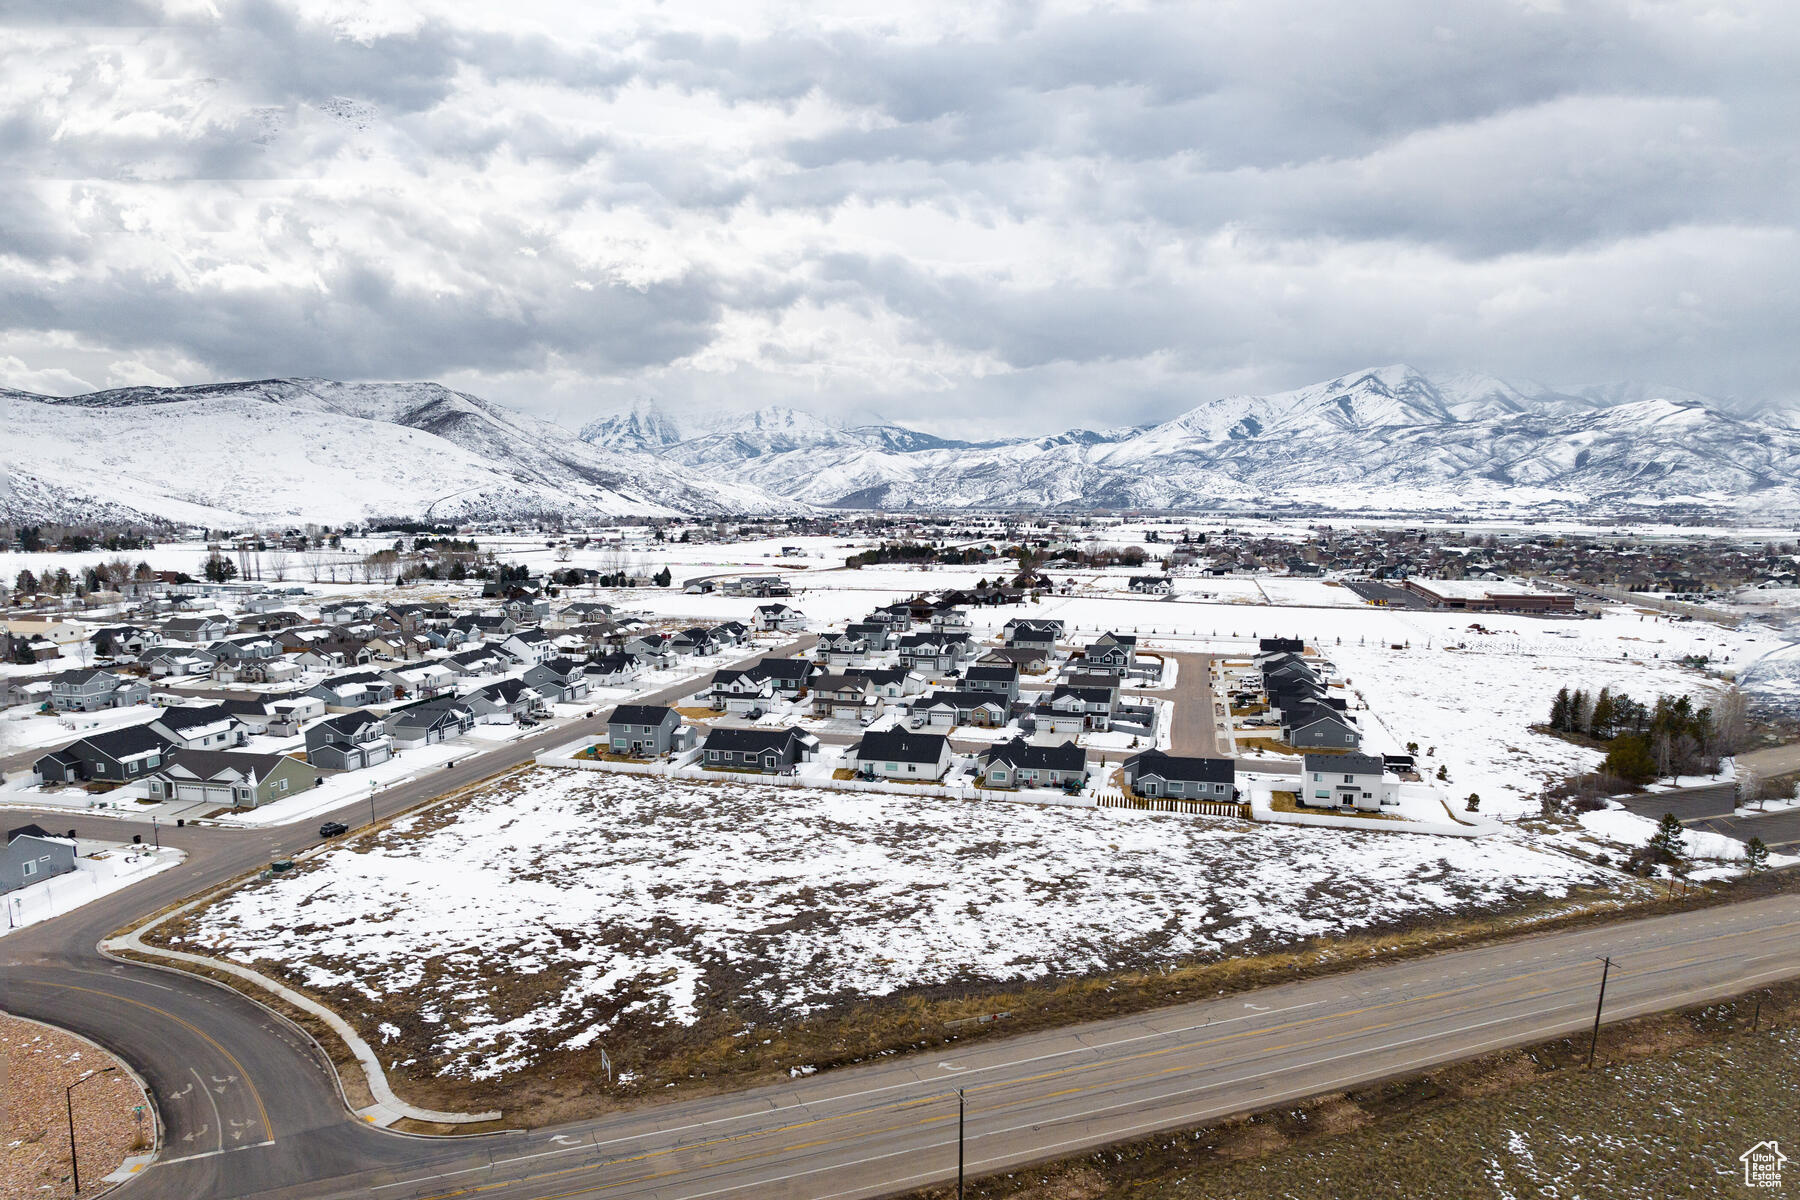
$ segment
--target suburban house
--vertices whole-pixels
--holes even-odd
[[[948,770],[951,762],[951,752],[948,739],[940,734],[891,729],[867,732],[853,754],[857,772],[871,777],[918,780],[940,780]]]
[[[1073,717],[1081,719],[1078,729],[1104,731],[1110,729],[1113,710],[1113,692],[1100,688],[1059,685],[1053,691],[1049,699],[1034,708],[1034,715],[1049,719],[1053,724],[1053,732],[1066,732],[1066,718]]]
[[[441,697],[394,710],[384,720],[385,731],[399,749],[405,749],[434,744],[466,734],[476,723],[476,716],[466,704],[454,697]]]
[[[1379,756],[1353,753],[1349,754],[1306,754],[1303,759],[1303,773],[1298,799],[1301,804],[1320,807],[1352,807],[1366,811],[1378,811],[1385,804],[1398,804],[1398,779],[1391,780],[1386,776],[1384,762]]]
[[[403,694],[416,699],[429,699],[455,689],[459,676],[453,668],[441,661],[421,661],[379,672],[380,676],[393,685],[397,695]]]
[[[328,718],[306,729],[306,758],[316,767],[327,770],[356,770],[387,762],[393,755],[393,743],[380,716],[364,710],[355,710]]]
[[[139,725],[112,730],[81,739],[62,749],[42,756],[34,764],[34,770],[46,782],[99,782],[122,783],[132,782],[160,766],[170,747],[168,740],[147,726]]]
[[[479,724],[506,724],[528,717],[544,707],[544,695],[521,679],[507,678],[490,683],[463,696],[460,702],[469,709]]]
[[[840,668],[861,663],[866,659],[870,645],[865,638],[846,632],[830,632],[820,636],[814,647],[814,656],[824,666]]]
[[[50,702],[58,712],[87,712],[129,706],[149,701],[149,688],[143,682],[100,670],[72,670],[61,673],[51,681]]]
[[[979,661],[985,663],[1010,663],[1022,673],[1041,672],[1052,656],[1050,651],[1040,647],[1029,647],[1013,646],[988,649],[982,655]]]
[[[968,667],[963,674],[963,686],[967,691],[994,693],[1004,697],[1008,705],[1017,701],[1019,692],[1019,669],[1012,664],[994,663],[988,664],[978,663]]]
[[[1101,636],[1085,648],[1083,658],[1088,664],[1114,669],[1121,672],[1129,670],[1135,663],[1136,635],[1123,635],[1109,632]]]
[[[716,710],[739,715],[765,711],[773,702],[775,691],[772,681],[761,677],[749,668],[716,671],[706,693],[709,705]]]
[[[178,749],[170,752],[163,767],[146,781],[146,793],[151,799],[202,802],[237,808],[253,808],[314,787],[320,778],[317,767],[301,759],[285,755]]]
[[[534,628],[514,632],[499,643],[499,648],[518,662],[527,665],[537,665],[557,654],[557,649],[551,635],[543,629]]]
[[[684,657],[709,655],[715,653],[717,647],[710,629],[699,627],[692,627],[675,632],[670,639],[669,646],[676,654]]]
[[[513,662],[495,648],[485,645],[478,645],[470,648],[452,653],[441,660],[443,664],[458,675],[464,677],[503,673],[511,668]]]
[[[851,637],[861,639],[869,650],[884,650],[893,648],[895,637],[894,631],[884,623],[869,621],[848,623],[844,632]]]
[[[755,729],[718,728],[710,731],[702,746],[702,763],[708,768],[775,773],[785,772],[810,759],[819,746],[818,739],[796,728],[768,730]]]
[[[1297,749],[1358,748],[1361,744],[1361,734],[1349,717],[1341,711],[1326,704],[1308,708],[1282,709],[1282,741]]]
[[[958,725],[997,728],[1005,726],[1009,718],[1010,704],[1001,696],[993,693],[973,691],[936,691],[913,701],[911,707],[914,723],[934,728],[952,728]]]
[[[847,677],[865,679],[873,685],[877,694],[884,699],[893,700],[916,694],[924,689],[924,681],[922,677],[903,668],[849,668],[842,673]]]
[[[664,669],[674,665],[676,657],[667,635],[654,633],[635,636],[624,643],[623,651],[650,669]]]
[[[227,618],[218,614],[174,617],[165,622],[161,632],[165,641],[176,641],[196,645],[218,641],[233,632],[232,622]]]
[[[1234,761],[1230,759],[1176,756],[1157,751],[1147,751],[1127,759],[1122,768],[1126,787],[1140,796],[1230,801],[1236,798]]]
[[[283,652],[282,644],[272,637],[258,633],[218,640],[208,645],[207,649],[221,661],[265,660],[279,658]]]
[[[166,739],[174,748],[200,750],[218,750],[241,745],[247,740],[248,731],[244,723],[228,709],[218,703],[199,706],[174,706],[161,709],[148,727]]]
[[[52,835],[37,825],[29,824],[8,830],[5,846],[0,849],[0,894],[8,893],[75,870],[76,847],[74,842]]]
[[[499,641],[513,634],[518,628],[517,622],[508,614],[464,613],[453,622],[451,628],[463,633],[468,641],[480,640]]]
[[[1059,620],[1037,620],[1022,618],[1013,618],[1003,628],[1003,639],[1006,646],[1043,650],[1047,654],[1053,654],[1058,641],[1063,633],[1063,622]]]
[[[1129,581],[1129,589],[1132,593],[1158,595],[1169,595],[1172,591],[1172,579],[1164,576],[1132,576]]]
[[[334,677],[321,682],[306,693],[324,701],[328,710],[344,712],[370,705],[391,703],[395,699],[396,690],[393,684],[376,671],[361,671]]]
[[[637,659],[624,653],[611,653],[594,660],[588,666],[588,677],[591,683],[600,686],[617,686],[628,682],[639,674],[642,668]]]
[[[866,723],[882,711],[881,697],[875,684],[865,677],[846,674],[826,674],[813,678],[810,689],[812,714],[818,717],[855,719]]]
[[[276,736],[289,737],[299,734],[306,723],[326,716],[325,704],[315,696],[297,696],[276,700],[267,705],[271,713],[266,732]]]
[[[778,695],[793,696],[804,690],[815,670],[815,664],[805,659],[765,658],[750,667],[749,671],[755,678],[768,681]]]
[[[158,644],[162,638],[155,631],[129,625],[118,625],[100,628],[93,633],[89,639],[93,644],[98,655],[104,658],[134,658]]]
[[[943,607],[935,610],[931,615],[929,621],[932,632],[966,632],[972,627],[968,615],[960,609],[953,607]]]
[[[145,650],[139,661],[152,677],[160,678],[173,676],[179,678],[210,676],[218,659],[207,650],[192,646],[164,644]]]
[[[795,632],[804,630],[806,619],[802,612],[784,604],[777,603],[756,606],[752,622],[754,630],[764,632]]]
[[[680,715],[672,708],[642,705],[619,705],[610,715],[608,721],[608,741],[612,753],[658,757],[668,754],[676,747],[680,726]]]
[[[566,657],[555,657],[525,671],[521,676],[522,680],[552,703],[573,702],[585,699],[588,693],[587,666],[583,661]]]
[[[1044,787],[1066,788],[1082,786],[1086,777],[1086,755],[1084,750],[1072,741],[1051,745],[1034,745],[1022,737],[987,750],[983,755],[985,785],[998,788]]]
[[[952,674],[959,663],[973,652],[967,634],[915,633],[900,638],[898,648],[900,663],[909,669],[940,675]]]

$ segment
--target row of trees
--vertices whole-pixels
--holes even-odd
[[[1685,826],[1672,814],[1664,814],[1646,845],[1633,852],[1626,862],[1627,869],[1641,875],[1652,875],[1658,867],[1667,867],[1672,875],[1685,876],[1689,869]],[[1758,873],[1768,868],[1769,848],[1760,838],[1753,836],[1745,845],[1745,868],[1750,873]]]
[[[1650,704],[1639,702],[1628,694],[1603,687],[1596,693],[1561,687],[1551,704],[1548,727],[1555,732],[1591,737],[1606,744],[1605,773],[1636,786],[1659,777],[1686,774],[1716,773],[1720,758],[1741,750],[1748,728],[1747,704],[1740,689],[1728,688],[1715,705],[1697,706],[1689,696],[1660,695]]]
[[[83,596],[102,591],[118,591],[131,581],[143,582],[155,577],[147,562],[140,562],[134,566],[124,559],[120,558],[96,564],[72,573],[66,567],[45,572],[41,577],[28,569],[18,571],[14,581],[14,593],[20,596],[48,594],[60,597],[70,595]]]

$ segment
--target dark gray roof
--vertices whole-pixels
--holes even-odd
[[[667,707],[630,704],[617,706],[609,716],[609,724],[621,724],[654,726],[662,724],[675,710]]]
[[[783,751],[796,739],[802,739],[806,736],[801,730],[793,728],[768,729],[716,728],[710,731],[704,743],[706,749],[739,752],[749,751],[760,752],[771,749]]]
[[[859,747],[858,756],[863,759],[902,762],[938,762],[947,746],[947,739],[943,735],[922,733],[893,729],[866,733]]]
[[[1055,745],[1035,745],[1022,738],[1017,738],[991,749],[983,756],[988,763],[1003,762],[1016,767],[1062,770],[1075,770],[1085,768],[1086,752],[1072,740]]]
[[[172,706],[161,710],[153,721],[167,729],[177,731],[196,728],[225,720],[236,720],[234,714],[219,704],[209,704],[202,706]]]
[[[1165,779],[1198,782],[1231,784],[1235,777],[1235,764],[1232,759],[1199,757],[1176,756],[1157,751],[1147,751],[1128,759],[1125,765],[1135,774],[1155,774]]]
[[[1356,753],[1338,754],[1309,754],[1304,755],[1303,765],[1305,772],[1368,774],[1381,775],[1386,767],[1383,759],[1376,755]]]

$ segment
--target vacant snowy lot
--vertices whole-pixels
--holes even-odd
[[[909,989],[1042,979],[1247,952],[1436,913],[1481,910],[1616,879],[1583,862],[1505,841],[1370,835],[1099,811],[666,781],[596,773],[538,770],[496,787],[455,812],[426,814],[308,863],[294,875],[248,886],[201,913],[173,944],[258,965],[328,998],[371,1034],[427,1059],[414,1072],[487,1080],[596,1045],[642,1044],[660,1030],[716,1019],[739,1031]]]

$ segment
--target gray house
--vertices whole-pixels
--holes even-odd
[[[58,712],[88,712],[129,706],[148,701],[150,688],[140,681],[123,677],[101,670],[70,670],[62,673],[51,681],[51,703]]]
[[[75,844],[67,839],[55,837],[36,825],[25,825],[7,831],[5,848],[0,849],[0,894],[7,893],[75,870]]]
[[[674,708],[640,705],[619,705],[608,719],[608,741],[612,753],[660,757],[675,749],[681,718]]]
[[[134,782],[160,767],[171,745],[166,738],[143,724],[112,730],[81,739],[62,749],[42,756],[33,764],[37,774],[46,782],[80,782],[85,781],[119,783]]]
[[[587,667],[585,662],[567,657],[557,657],[526,670],[521,677],[526,684],[543,695],[547,702],[574,702],[585,698],[588,694]]]
[[[984,755],[984,779],[987,786],[1000,788],[1081,786],[1086,779],[1086,755],[1084,750],[1072,741],[1054,745],[1034,745],[1021,737],[988,750]]]
[[[1323,705],[1292,710],[1283,709],[1282,740],[1296,749],[1355,749],[1361,746],[1361,733],[1344,713],[1333,707]]]
[[[439,743],[466,734],[476,724],[476,716],[468,705],[454,697],[439,697],[392,711],[384,720],[384,728],[398,748],[404,749]]]
[[[1216,800],[1231,800],[1235,798],[1235,762],[1230,759],[1176,756],[1157,751],[1148,751],[1127,759],[1123,766],[1124,783],[1140,796]]]
[[[710,731],[703,745],[702,759],[705,767],[769,773],[784,772],[809,759],[819,746],[817,739],[796,728],[768,730],[760,729],[721,728]]]
[[[307,760],[316,767],[327,770],[356,770],[386,762],[393,756],[393,745],[381,717],[362,709],[338,715],[316,723],[305,731]]]
[[[963,687],[969,691],[996,693],[1004,697],[1008,705],[1017,701],[1019,693],[1019,671],[1016,665],[1008,663],[978,663],[967,668],[963,676]]]

